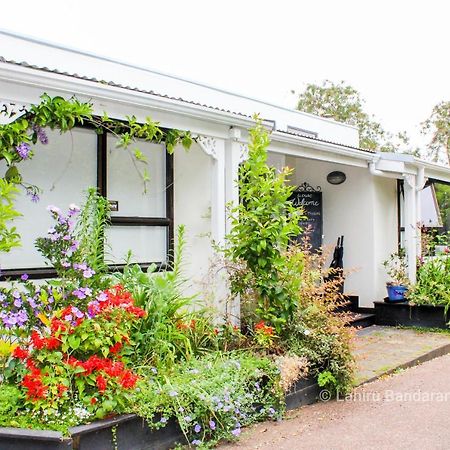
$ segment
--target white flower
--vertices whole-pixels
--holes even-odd
[[[305,329],[304,332],[305,335],[307,336],[311,334],[311,331],[307,329]]]

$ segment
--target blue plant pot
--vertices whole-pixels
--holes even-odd
[[[408,289],[407,287],[403,286],[399,285],[401,286],[387,286],[388,297],[390,302],[401,302],[405,301],[405,294]]]

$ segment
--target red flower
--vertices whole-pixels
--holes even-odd
[[[96,384],[98,389],[100,393],[104,393],[106,389],[107,385],[107,381],[106,380],[102,375],[98,375],[96,378]]]
[[[121,342],[118,342],[109,348],[110,353],[114,354],[118,353],[121,349],[123,345]]]
[[[23,360],[27,359],[29,356],[29,351],[20,347],[16,347],[13,352],[12,355],[15,359],[16,358]]]
[[[61,396],[65,393],[64,392],[68,390],[68,387],[64,385],[60,384],[57,385],[58,393],[58,397],[63,397]]]
[[[128,370],[127,370],[125,371],[124,371],[122,376],[119,382],[125,389],[129,389],[134,387],[139,377]]]
[[[39,350],[45,347],[45,342],[42,338],[37,331],[33,331],[31,335],[31,340],[33,345],[35,349]]]
[[[27,399],[34,401],[45,398],[47,391],[47,387],[43,383],[41,377],[41,372],[33,366],[32,373],[25,375],[21,385],[27,389]]]
[[[262,320],[255,325],[255,330],[258,331],[259,331],[269,336],[273,336],[274,334],[274,328],[265,324],[266,323]]]
[[[91,397],[90,403],[93,405],[95,405],[97,402],[98,401],[97,398],[93,397],[92,399]]]
[[[44,340],[44,344],[47,349],[50,350],[54,350],[60,347],[60,343],[61,345],[60,340],[53,336],[48,337],[50,338],[45,338]]]

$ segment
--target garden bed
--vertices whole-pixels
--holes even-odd
[[[128,414],[109,419],[100,420],[90,424],[69,428],[69,437],[63,437],[61,432],[42,430],[33,430],[18,428],[0,428],[0,449],[5,450],[105,450],[139,450],[154,449],[163,450],[172,448],[177,444],[186,444],[186,440],[178,424],[173,419],[165,427],[158,430],[153,430],[148,427],[145,420],[133,414]],[[307,404],[314,403],[317,399],[320,389],[315,378],[299,379],[286,395],[286,409],[291,410]]]
[[[432,328],[448,328],[447,324],[450,320],[450,315],[445,313],[445,306],[417,305],[413,305],[406,302],[390,303],[388,302],[374,301],[376,319],[375,322],[377,325],[398,326],[412,326]]]

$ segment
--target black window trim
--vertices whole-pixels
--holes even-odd
[[[166,151],[165,153],[166,157],[165,166],[166,217],[119,216],[111,216],[110,219],[111,226],[132,226],[167,227],[166,242],[166,262],[157,261],[137,263],[142,269],[146,269],[152,265],[156,265],[157,269],[161,271],[168,270],[171,266],[173,261],[174,239],[174,160],[173,155]],[[97,135],[97,188],[100,194],[107,198],[107,139],[108,133],[104,132]],[[3,281],[14,280],[20,279],[23,274],[27,273],[30,279],[36,279],[57,278],[57,273],[53,267],[39,267],[35,268],[24,268],[2,269],[0,274]],[[123,271],[125,264],[108,264],[109,267],[117,271]],[[77,125],[76,128],[94,128],[90,125]],[[163,132],[168,130],[162,128]]]

